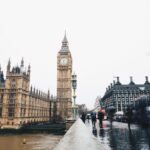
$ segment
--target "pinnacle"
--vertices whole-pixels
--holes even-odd
[[[68,52],[69,51],[68,42],[66,35],[66,31],[62,42],[62,44],[61,51],[66,52]]]
[[[68,43],[68,41],[66,35],[66,30],[65,32],[64,38],[62,42],[63,43]]]

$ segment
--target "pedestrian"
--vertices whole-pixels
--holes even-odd
[[[102,128],[104,116],[104,113],[100,110],[98,113],[99,125],[100,128]]]
[[[84,112],[83,111],[81,118],[81,120],[85,123],[86,116]]]
[[[89,124],[90,117],[88,113],[87,116],[88,117],[86,117],[88,121]]]
[[[126,111],[126,116],[127,120],[126,118],[127,121],[129,130],[130,130],[130,126],[132,118],[133,112],[132,114],[132,110],[129,106]]]
[[[93,112],[91,113],[92,125],[95,129],[96,119],[96,114],[97,113]]]
[[[112,127],[113,118],[114,118],[115,109],[112,105],[110,108],[109,106],[108,113],[108,117],[110,121],[110,127]]]

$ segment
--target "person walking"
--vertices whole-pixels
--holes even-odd
[[[85,123],[86,116],[84,112],[83,111],[81,118],[81,120]]]
[[[110,126],[112,129],[112,124],[115,112],[115,108],[112,106],[110,106],[107,111],[108,113],[108,117],[110,121]]]
[[[104,114],[101,110],[98,112],[99,125],[100,128],[102,128],[103,124]]]
[[[86,118],[88,121],[89,124],[90,117],[88,113]]]
[[[132,118],[133,112],[132,114],[132,110],[129,106],[126,111],[126,116],[129,130],[130,130],[130,126]]]
[[[96,119],[96,112],[92,112],[91,115],[92,123],[92,125],[95,129]]]

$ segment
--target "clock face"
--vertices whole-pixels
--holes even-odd
[[[67,58],[62,58],[60,61],[61,66],[62,65],[66,65],[68,61]]]

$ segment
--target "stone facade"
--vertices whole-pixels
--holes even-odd
[[[62,45],[61,49],[58,53],[57,58],[57,116],[61,118],[60,119],[64,120],[72,116],[72,85],[71,81],[72,75],[72,58],[71,54],[69,50],[68,43],[66,36],[65,34],[63,41],[62,40]]]
[[[130,79],[130,83],[128,84],[123,84],[119,81],[119,77],[117,77],[117,82],[112,84],[107,87],[109,88],[106,88],[106,91],[104,95],[101,100],[103,107],[107,108],[106,109],[113,106],[116,110],[117,111],[125,111],[128,105],[134,104],[137,99],[138,98],[143,95],[150,95],[150,84],[148,80],[148,79],[147,75],[146,78],[145,83],[141,84],[135,84],[131,76]]]
[[[29,64],[28,69],[26,72],[24,68],[24,63],[23,59],[22,59],[20,67],[16,66],[11,69],[11,64],[9,59],[9,61],[7,67],[6,79],[4,80],[3,72],[2,72],[0,67],[0,126],[3,128],[17,128],[24,124],[40,122],[44,122],[48,121],[53,118],[53,114],[54,115],[52,111],[54,110],[55,101],[51,99],[49,90],[47,94],[40,91],[34,88],[30,87],[30,66]]]

